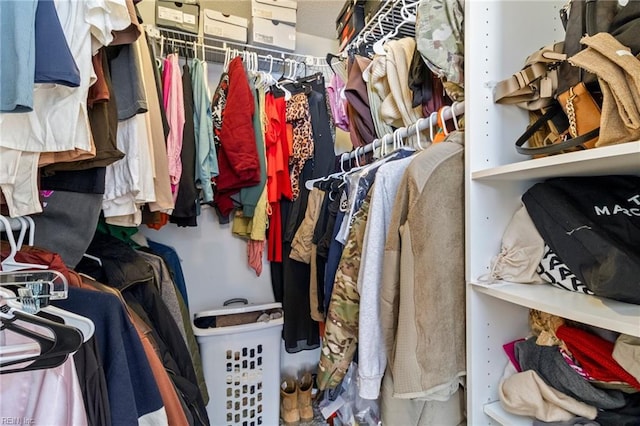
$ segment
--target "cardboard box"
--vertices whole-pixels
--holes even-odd
[[[202,13],[203,19],[203,32],[205,36],[211,36],[238,42],[243,43],[247,43],[248,39],[248,19],[231,15],[227,15],[215,10],[207,9],[203,9]]]
[[[272,20],[295,25],[297,21],[297,2],[292,0],[252,0],[252,17]]]
[[[199,6],[196,4],[189,4],[181,2],[177,2],[162,0],[156,1],[156,25],[163,27],[190,32],[197,34],[199,30]]]
[[[296,44],[296,27],[280,22],[256,17],[253,17],[251,28],[251,43],[271,47],[278,48],[294,52]]]

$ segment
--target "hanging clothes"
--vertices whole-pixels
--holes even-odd
[[[228,217],[235,206],[231,196],[239,192],[241,188],[257,185],[260,181],[260,164],[258,158],[253,125],[254,101],[243,66],[241,57],[236,57],[229,63],[229,88],[220,135],[220,148],[218,152],[218,162],[220,174],[216,179],[215,205],[223,217]]]
[[[308,99],[304,93],[299,93],[292,96],[286,103],[286,119],[287,123],[291,124],[293,132],[293,141],[291,154],[289,162],[290,168],[292,192],[292,199],[295,200],[298,196],[300,192],[300,174],[307,160],[313,158],[314,150],[314,146],[313,133]]]
[[[33,89],[36,55],[35,49],[36,37],[34,24],[38,5],[38,0],[30,0],[19,2],[7,2],[3,7],[0,17],[3,30],[0,34],[0,42],[4,47],[0,52],[0,92],[2,96],[0,100],[0,112],[27,112],[33,110]]]
[[[335,280],[334,290],[331,296],[318,370],[318,385],[319,389],[335,388],[341,383],[355,354],[358,342],[358,321],[360,297],[357,280],[361,265],[361,258],[364,236],[370,210],[370,199],[368,195],[354,217],[354,224],[350,231],[348,241],[342,253]]]
[[[347,113],[347,108],[346,99],[344,95],[345,84],[341,77],[337,74],[334,74],[330,80],[329,84],[327,86],[327,91],[329,103],[332,114],[334,120],[335,126],[347,132],[349,131],[349,119]]]
[[[118,112],[115,93],[113,88],[107,55],[104,46],[93,56],[93,63],[97,78],[96,82],[90,89],[87,101],[89,119],[95,150],[93,157],[88,159],[82,159],[81,155],[69,155],[80,150],[46,153],[42,153],[39,160],[39,167],[44,166],[42,176],[43,180],[59,171],[68,170],[84,170],[96,167],[105,167],[123,158],[125,154],[117,149],[117,134]]]
[[[0,384],[2,388],[2,398],[0,398],[0,414],[3,418],[16,420],[27,419],[37,424],[70,424],[82,426],[88,425],[81,392],[72,355],[62,365],[52,368],[0,375]],[[7,339],[7,344],[16,344],[25,343],[25,340],[15,340]],[[40,399],[48,399],[49,404],[37,404]]]
[[[309,286],[300,283],[308,283],[310,279],[310,265],[290,259],[292,240],[304,217],[306,210],[309,192],[303,185],[300,189],[300,196],[293,202],[286,200],[281,201],[282,223],[282,262],[271,262],[272,287],[277,301],[282,301],[285,317],[290,318],[284,323],[283,336],[286,351],[291,353],[318,348],[320,343],[318,323],[312,320],[310,315],[309,294]],[[303,181],[309,180],[312,172],[312,164],[307,161],[300,176]]]
[[[266,164],[265,143],[263,135],[260,109],[254,83],[249,78],[249,86],[252,94],[254,94],[253,98],[254,106],[253,121],[252,121],[258,161],[259,161],[259,172],[260,180],[256,185],[243,188],[240,191],[240,202],[242,206],[242,213],[244,217],[253,217],[255,212],[256,207],[265,187],[267,177]]]
[[[169,123],[170,131],[167,140],[167,148],[168,164],[171,186],[174,202],[177,195],[177,190],[182,170],[182,164],[180,160],[180,154],[182,147],[183,132],[185,119],[183,93],[178,55],[174,53],[170,53],[165,59],[163,65],[163,105],[166,112]]]
[[[223,112],[226,106],[229,87],[229,75],[225,70],[222,74],[212,100],[212,119],[214,134],[214,146],[197,146],[198,158],[198,165],[196,179],[202,189],[203,202],[209,203],[213,203],[213,190],[211,183],[215,181],[213,171],[213,161],[211,156],[217,156],[216,152],[220,150],[220,137],[222,129],[223,116]]]
[[[193,119],[195,131],[196,142],[195,142],[199,155],[201,169],[200,174],[196,175],[196,179],[200,179],[201,185],[206,189],[204,202],[211,202],[213,199],[213,194],[211,190],[211,180],[219,175],[219,169],[216,151],[214,132],[214,121],[211,120],[212,114],[212,108],[209,102],[210,97],[208,93],[207,76],[205,70],[206,63],[194,57],[191,66],[191,81],[193,93]]]
[[[384,345],[380,320],[380,292],[382,280],[385,241],[388,233],[395,199],[405,170],[413,160],[413,156],[382,164],[376,174],[375,184],[371,190],[370,210],[365,233],[361,258],[361,266],[357,280],[360,299],[360,307],[358,325],[359,359],[358,365],[359,387],[359,396],[368,399],[377,399],[380,391],[382,379],[386,368],[386,352],[379,349]]]
[[[353,147],[360,147],[372,142],[376,139],[376,134],[371,111],[366,84],[362,78],[363,70],[368,66],[371,60],[357,55],[350,60],[348,75],[348,80],[346,83],[344,93],[348,103],[347,109],[349,118],[350,127],[349,131]]]
[[[206,386],[195,369],[189,350],[159,293],[154,283],[153,273],[150,266],[130,247],[113,237],[97,232],[87,252],[100,258],[103,266],[99,267],[93,262],[83,260],[76,269],[96,278],[108,285],[120,290],[129,307],[135,311],[143,320],[155,330],[155,338],[161,348],[160,352],[166,368],[171,369],[176,375],[175,384],[181,389],[181,393],[191,413],[200,423],[209,425],[205,407],[205,393],[198,389],[198,385]]]
[[[437,0],[428,2],[420,2],[416,11],[416,34],[417,47],[425,63],[435,75],[441,78],[448,96],[455,101],[464,101],[464,0]]]
[[[80,78],[80,72],[63,32],[55,5],[53,0],[38,0],[38,4],[35,19],[35,73],[33,83],[48,83],[59,84],[71,87],[79,87],[81,83]],[[21,31],[27,36],[31,33],[23,27]],[[4,26],[11,24],[3,20],[3,31],[7,31]],[[24,73],[28,68],[20,68],[20,73]],[[31,73],[26,72],[27,79]]]
[[[102,1],[88,6],[72,1],[55,2],[57,14],[69,49],[72,53],[80,75],[80,87],[70,87],[60,85],[36,84],[34,89],[35,61],[35,2],[14,2],[17,9],[13,9],[13,3],[6,3],[2,14],[3,29],[2,34],[12,38],[6,44],[22,43],[22,48],[15,51],[24,51],[25,55],[19,55],[16,62],[3,60],[2,76],[2,108],[13,109],[20,103],[25,103],[28,112],[17,114],[0,113],[0,134],[4,135],[0,143],[0,154],[3,159],[0,171],[0,185],[12,216],[26,215],[42,212],[37,193],[37,165],[40,152],[67,151],[78,149],[89,153],[93,148],[89,126],[86,101],[89,88],[94,81],[92,53],[112,41],[111,30],[123,29],[131,24],[124,2],[114,1],[107,7]],[[12,76],[4,75],[10,62],[23,67]],[[27,99],[17,99],[15,89],[27,90]],[[5,96],[14,93],[14,99],[5,102]],[[5,83],[16,83],[15,87],[5,88]],[[14,27],[14,23],[24,23],[24,26]],[[84,19],[90,15],[98,20]],[[92,47],[92,33],[96,42]],[[28,80],[15,81],[28,76]],[[12,35],[17,31],[21,33],[17,36]],[[121,9],[125,11],[124,15],[120,14]]]
[[[180,153],[183,172],[181,176],[174,208],[169,221],[180,226],[190,227],[197,226],[198,204],[198,192],[195,183],[196,149],[197,144],[196,139],[194,122],[196,121],[196,117],[193,106],[194,100],[192,86],[192,79],[189,66],[186,63],[183,67],[182,81],[183,85],[183,94],[185,117],[182,148]],[[188,118],[194,117],[193,121]],[[212,139],[209,143],[213,143]]]
[[[171,191],[170,177],[168,172],[168,157],[166,145],[168,131],[164,131],[167,120],[164,115],[164,110],[161,106],[160,99],[160,87],[161,79],[155,68],[155,61],[151,53],[144,31],[138,40],[140,52],[144,78],[143,85],[148,102],[149,111],[145,116],[146,131],[152,144],[154,176],[154,183],[155,201],[149,202],[148,207],[151,212],[159,211],[169,214],[174,207],[174,202]],[[154,80],[156,85],[156,90],[154,90]]]
[[[412,106],[413,96],[408,84],[409,78],[409,68],[415,49],[416,43],[414,39],[406,37],[398,40],[392,40],[385,43],[384,48],[386,53],[384,57],[386,64],[386,78],[388,82],[389,91],[383,99],[380,109],[380,115],[385,122],[393,127],[408,127],[416,122],[422,115],[422,108]]]
[[[283,198],[291,200],[293,196],[288,166],[289,162],[289,148],[286,136],[286,107],[284,98],[277,98],[271,93],[267,93],[265,99],[265,112],[267,119],[265,127],[265,139],[267,163],[267,199],[270,209],[268,235],[268,244],[267,259],[272,262],[282,262],[282,226],[280,202]]]
[[[380,304],[381,324],[387,352],[388,370],[393,380],[393,397],[407,396],[446,400],[457,391],[461,378],[465,373],[465,331],[464,227],[464,187],[463,132],[451,133],[445,142],[430,147],[417,155],[404,174],[395,202],[385,246]],[[416,347],[415,352],[398,350],[407,347]],[[414,265],[408,269],[401,265]],[[383,398],[392,397],[383,394]]]

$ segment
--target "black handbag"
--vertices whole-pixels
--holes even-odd
[[[597,176],[593,177],[569,177],[555,178],[535,185],[523,195],[522,200],[534,224],[546,243],[578,278],[583,283],[596,295],[630,303],[640,304],[640,176]]]

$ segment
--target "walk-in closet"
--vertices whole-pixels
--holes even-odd
[[[283,426],[476,426],[640,426],[640,0],[88,0],[0,0],[0,424],[58,426]]]

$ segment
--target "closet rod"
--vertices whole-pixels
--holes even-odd
[[[420,119],[415,123],[407,127],[398,128],[394,133],[385,135],[381,138],[376,139],[372,142],[366,145],[361,149],[357,149],[341,155],[341,163],[354,159],[357,155],[361,155],[373,151],[379,147],[383,141],[390,137],[392,141],[393,135],[397,133],[402,139],[416,135],[416,127],[417,125],[420,132],[427,130],[432,124],[432,119],[437,120],[436,116],[432,115],[424,119]],[[442,115],[444,120],[447,121],[454,117],[458,117],[463,114],[465,109],[464,102],[456,102],[451,107],[444,110]]]
[[[259,47],[220,39],[206,36],[199,35],[177,30],[149,26],[145,26],[148,35],[158,41],[162,39],[166,43],[173,43],[180,44],[186,47],[191,47],[195,44],[198,48],[203,48],[218,53],[224,54],[227,49],[257,53],[260,60],[264,62],[269,62],[273,59],[274,62],[283,63],[287,59],[306,64],[307,66],[318,67],[327,67],[324,57],[317,57],[309,55],[302,55],[263,47]]]

